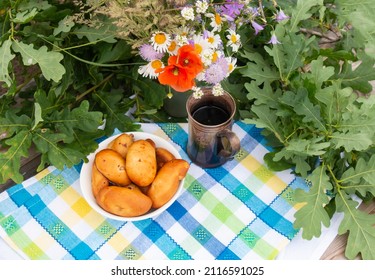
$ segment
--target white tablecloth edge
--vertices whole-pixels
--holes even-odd
[[[339,213],[335,213],[332,218],[329,228],[323,227],[320,237],[307,240],[302,238],[302,231],[299,232],[280,254],[275,258],[278,260],[319,260],[336,237],[338,233],[338,228],[343,218],[343,214]]]

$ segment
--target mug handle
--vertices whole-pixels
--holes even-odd
[[[240,141],[238,137],[235,133],[228,129],[224,129],[217,134],[218,140],[219,141],[220,141],[219,145],[221,146],[221,149],[218,154],[219,156],[230,159],[233,159],[235,154],[240,150]]]

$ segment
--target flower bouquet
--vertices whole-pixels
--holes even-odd
[[[236,58],[231,55],[237,53],[241,45],[240,35],[236,33],[237,25],[236,27],[235,18],[231,18],[223,9],[229,7],[215,7],[204,0],[202,1],[196,1],[194,5],[186,6],[178,10],[185,21],[174,33],[169,33],[159,30],[154,32],[150,39],[150,43],[141,45],[139,49],[139,55],[148,63],[139,68],[139,72],[142,76],[158,80],[160,84],[170,86],[174,91],[183,92],[193,89],[194,98],[199,98],[204,93],[198,85],[212,86],[214,95],[221,95],[223,90],[221,84],[222,81],[229,76],[236,67]],[[172,93],[169,89],[168,97],[172,98]]]

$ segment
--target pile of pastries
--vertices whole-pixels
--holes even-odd
[[[113,214],[124,217],[134,217],[143,215],[166,204],[174,195],[177,192],[180,182],[186,175],[190,166],[188,162],[182,159],[177,159],[171,152],[166,149],[161,147],[157,147],[154,141],[150,139],[141,139],[135,140],[133,134],[129,133],[122,133],[109,143],[108,146],[97,153],[94,160],[91,177],[93,195],[98,205],[106,211]]]

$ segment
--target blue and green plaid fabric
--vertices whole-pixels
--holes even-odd
[[[50,167],[22,183],[15,186],[0,194],[0,236],[27,259],[175,259],[181,260],[244,259],[274,259],[280,251],[287,245],[297,232],[293,227],[294,213],[299,206],[293,201],[293,192],[298,188],[307,188],[302,178],[294,177],[290,171],[274,172],[268,170],[263,161],[263,156],[268,152],[260,129],[237,121],[232,128],[241,140],[242,148],[233,160],[220,167],[212,169],[203,169],[192,163],[185,180],[184,189],[176,202],[156,218],[133,222],[123,222],[105,218],[93,210],[82,197],[79,184],[80,165],[69,169],[60,170]],[[142,131],[149,132],[169,140],[177,149],[183,158],[190,162],[185,150],[187,139],[187,124],[164,123],[162,124],[142,124]]]

